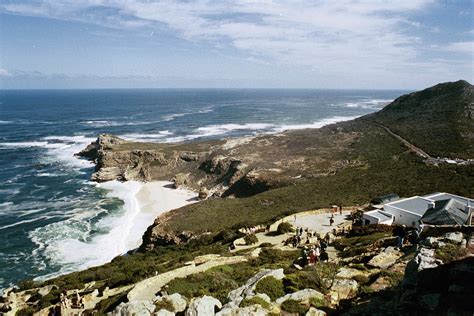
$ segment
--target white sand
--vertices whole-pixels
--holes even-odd
[[[163,181],[143,183],[135,197],[138,203],[139,211],[135,217],[132,224],[130,237],[128,239],[128,248],[133,249],[137,247],[141,244],[142,240],[141,238],[148,227],[153,224],[156,217],[168,211],[179,208],[188,204],[193,203],[198,201],[196,192],[184,189],[174,189],[171,182]]]

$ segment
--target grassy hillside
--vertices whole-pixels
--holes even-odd
[[[443,83],[424,90],[402,96],[379,112],[365,117],[366,118],[387,126],[395,132],[433,156],[457,158],[474,158],[474,86],[463,80],[455,82]]]
[[[239,227],[245,225],[263,224],[280,217],[299,211],[329,206],[335,203],[345,205],[365,204],[372,198],[379,195],[394,192],[402,196],[408,196],[439,191],[445,191],[470,197],[474,197],[474,166],[460,166],[446,165],[434,166],[424,164],[419,157],[411,152],[397,140],[382,130],[360,120],[346,122],[324,128],[325,133],[333,133],[337,130],[344,133],[356,133],[360,136],[346,151],[347,159],[360,161],[360,165],[347,167],[330,176],[325,176],[307,180],[302,180],[294,185],[265,192],[248,198],[236,199],[223,199],[209,200],[173,211],[166,224],[166,229],[178,232],[188,230],[199,232],[208,230],[217,231],[231,227]]]

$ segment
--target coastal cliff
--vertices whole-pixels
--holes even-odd
[[[402,195],[429,193],[435,191],[447,191],[469,196],[473,195],[473,185],[458,185],[472,183],[472,136],[473,126],[472,107],[473,86],[464,81],[439,85],[401,97],[378,112],[355,120],[334,124],[318,129],[298,130],[251,137],[172,144],[130,142],[111,135],[102,135],[79,154],[96,162],[96,172],[91,176],[94,181],[127,180],[151,181],[156,180],[172,180],[176,187],[185,186],[201,192],[212,199],[171,211],[157,218],[144,234],[141,250],[151,250],[158,246],[183,243],[208,231],[216,232],[230,228],[264,223],[290,212],[336,204],[360,204],[383,192],[397,192]],[[434,155],[445,153],[456,154],[429,163],[423,149]],[[467,159],[448,167],[444,162],[459,156]],[[456,150],[442,151],[456,142]]]
[[[382,225],[358,227],[346,230],[353,225],[348,211],[364,207],[374,196],[394,192],[402,196],[421,195],[434,192],[448,192],[468,197],[474,196],[474,168],[472,152],[472,86],[465,81],[443,84],[399,98],[380,112],[351,121],[337,123],[318,129],[299,130],[237,139],[171,144],[129,142],[112,135],[102,135],[78,154],[97,163],[92,179],[99,182],[112,180],[129,181],[173,180],[176,187],[184,186],[207,192],[210,198],[164,213],[145,232],[140,250],[116,258],[107,264],[42,282],[23,282],[18,291],[9,291],[2,308],[12,315],[18,310],[47,314],[56,307],[67,309],[59,294],[73,296],[75,292],[64,289],[78,289],[84,303],[76,305],[77,311],[112,313],[116,315],[162,312],[193,313],[201,307],[213,315],[216,305],[220,315],[284,313],[315,315],[338,314],[359,315],[389,313],[402,315],[421,311],[425,314],[441,312],[465,315],[472,310],[472,259],[474,248],[474,235],[471,227],[433,233],[396,248],[393,227]],[[284,243],[293,236],[291,223],[283,233],[278,226],[306,216],[317,216],[317,232],[328,236],[329,262],[301,263],[301,253]],[[453,151],[436,151],[449,141],[464,144]],[[421,109],[424,115],[418,115],[412,134],[409,114]],[[428,144],[419,141],[445,131],[450,131],[445,138],[433,137]],[[344,205],[345,213],[333,214],[329,206]],[[336,227],[323,223],[331,218],[329,212],[339,221]],[[432,161],[427,155],[456,154]],[[433,283],[440,275],[448,276],[443,282]]]

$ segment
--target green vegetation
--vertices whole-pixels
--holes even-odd
[[[466,248],[462,248],[458,245],[457,245],[450,243],[445,243],[447,244],[442,247],[438,247],[440,248],[435,249],[435,256],[436,258],[441,260],[445,264],[446,264],[466,256],[467,252]]]
[[[256,286],[255,291],[255,292],[265,294],[269,296],[272,301],[276,300],[276,299],[285,295],[283,284],[281,280],[279,280],[272,276],[268,276],[259,281]]]
[[[343,159],[359,162],[358,164],[344,167],[333,175],[302,179],[293,185],[268,191],[247,198],[231,199],[213,199],[190,205],[172,212],[172,216],[165,225],[166,229],[178,232],[189,230],[190,226],[195,232],[214,231],[263,224],[265,225],[278,219],[296,212],[327,207],[336,201],[343,205],[363,205],[376,196],[390,192],[395,192],[401,196],[421,195],[436,192],[446,192],[466,196],[474,196],[474,170],[473,166],[451,165],[446,164],[437,166],[423,164],[421,158],[411,152],[397,140],[378,127],[356,120],[323,128],[322,134],[356,134],[357,138],[344,152]],[[262,201],[273,201],[272,205]]]
[[[175,279],[168,284],[168,293],[179,293],[189,298],[205,295],[209,295],[217,298],[224,303],[227,301],[227,294],[231,291],[241,286],[250,278],[262,269],[269,268],[267,269],[285,268],[289,267],[297,257],[297,251],[282,251],[277,249],[267,248],[263,248],[258,258],[245,262],[232,265],[224,265],[216,267],[204,272],[188,276],[189,277]]]
[[[314,289],[318,291],[323,293],[327,293],[333,282],[337,273],[339,266],[336,264],[328,262],[318,262],[314,265],[305,267],[303,270],[300,270],[286,276],[283,281],[285,292],[290,293],[309,288]]]
[[[380,272],[378,276],[380,277],[381,276],[388,278],[390,286],[390,287],[394,288],[398,286],[402,282],[404,275],[403,273],[390,271],[386,270],[384,270]]]
[[[310,306],[317,308],[326,307],[330,304],[329,303],[326,299],[317,297],[311,297],[309,300]]]
[[[309,306],[305,305],[300,302],[295,300],[291,299],[287,300],[281,304],[281,309],[285,311],[290,313],[294,313],[299,315],[303,315],[309,310]]]
[[[256,296],[249,298],[245,298],[240,305],[240,307],[245,307],[255,305],[259,305],[267,310],[271,308],[271,305],[266,301],[260,297]]]
[[[166,298],[163,299],[155,302],[156,309],[154,310],[158,311],[162,309],[163,309],[167,310],[171,312],[175,312],[173,303],[172,302],[172,301]]]
[[[373,246],[379,246],[382,241],[383,243],[383,238],[391,236],[391,233],[383,232],[380,232],[369,235],[360,236],[352,237],[344,237],[336,240],[334,244],[335,248],[341,251],[341,257],[350,257],[362,254],[367,251],[368,247]]]
[[[289,233],[294,231],[293,227],[290,223],[286,222],[283,222],[279,224],[277,228],[277,233],[281,235],[282,234]]]
[[[256,235],[254,234],[249,234],[244,237],[244,242],[245,240],[246,245],[252,245],[258,243],[258,239]]]
[[[179,293],[189,298],[205,295],[209,295],[217,298],[223,303],[227,301],[227,296],[230,291],[237,288],[243,284],[259,270],[257,268],[246,262],[232,265],[225,265],[216,267],[204,272],[188,276],[189,277],[175,279],[168,283],[168,291],[170,294],[175,293]]]
[[[82,289],[86,283],[95,282],[94,288],[101,290],[106,287],[110,288],[132,284],[144,279],[155,275],[155,272],[162,273],[183,266],[185,262],[191,260],[197,256],[212,253],[222,254],[227,251],[227,247],[220,244],[213,244],[207,245],[197,241],[185,245],[162,247],[150,252],[144,253],[138,253],[117,257],[109,263],[104,265],[77,272],[72,273],[53,279],[43,282],[44,285],[54,284],[59,288],[53,289],[49,294],[41,298],[35,309],[36,310],[55,304],[59,301],[59,295],[63,290],[78,289]],[[39,286],[37,282],[28,281],[20,282],[22,291],[23,290]]]
[[[372,234],[380,232],[391,233],[393,232],[395,226],[392,226],[380,224],[371,224],[369,225],[354,227],[350,230],[346,236],[348,237],[363,236],[372,235]]]
[[[29,316],[33,315],[36,310],[30,307],[27,307],[27,308],[19,310],[20,311],[17,311],[15,315],[18,316]]]
[[[443,83],[416,93],[404,95],[382,110],[367,117],[379,123],[386,125],[393,131],[410,141],[433,156],[469,158],[474,157],[474,144],[473,137],[474,123],[470,109],[474,95],[474,88],[464,80],[450,83]]]

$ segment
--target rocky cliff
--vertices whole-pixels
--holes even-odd
[[[354,205],[365,202],[382,193],[396,192],[401,195],[421,195],[440,190],[468,196],[473,194],[473,166],[426,166],[412,149],[381,127],[386,126],[427,152],[454,154],[458,157],[473,158],[472,143],[473,120],[472,113],[472,86],[463,80],[455,83],[446,83],[400,97],[381,111],[356,120],[331,125],[318,129],[299,130],[244,138],[171,144],[129,142],[111,135],[102,135],[78,155],[96,161],[96,170],[92,177],[94,181],[125,180],[172,180],[176,187],[183,186],[202,191],[202,197],[212,197],[208,201],[191,205],[168,213],[157,219],[145,234],[142,249],[152,249],[158,245],[180,243],[208,231],[218,231],[240,226],[260,224],[295,211],[341,203]],[[221,199],[234,197],[250,199]]]
[[[301,131],[247,138],[177,144],[164,144],[129,142],[112,135],[102,134],[77,155],[96,161],[96,169],[92,176],[93,181],[101,182],[113,180],[125,181],[130,180],[146,181],[159,180],[173,181],[177,187],[184,186],[198,190],[204,187],[215,197],[247,197],[271,189],[289,185],[301,178],[316,177],[333,174],[345,166],[358,163],[353,161],[339,159],[334,155],[356,140],[357,134],[346,134],[336,130],[322,138],[320,131]],[[316,148],[307,146],[312,143]]]

